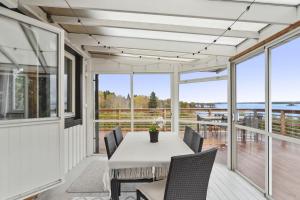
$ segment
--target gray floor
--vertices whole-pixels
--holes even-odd
[[[265,200],[263,194],[256,189],[247,182],[237,174],[229,170],[223,165],[215,163],[211,177],[208,192],[207,199],[210,200]],[[84,171],[90,164],[96,160],[106,160],[107,158],[103,156],[93,156],[88,158],[83,161],[76,167],[67,174],[65,183],[58,187],[52,189],[41,194],[38,198],[40,200],[108,200],[108,193],[67,193],[66,191],[70,186]],[[126,192],[121,194],[120,200],[135,200],[135,193],[130,192]]]
[[[38,196],[38,200],[109,200],[109,198],[107,193],[70,193],[66,192],[67,190],[70,186],[84,171],[90,164],[96,160],[107,160],[107,156],[92,156],[87,158],[74,168],[66,175],[65,179],[65,183],[59,186],[42,193]],[[122,194],[122,195],[119,200],[132,200],[136,199],[135,197],[135,193],[131,193],[127,192]]]

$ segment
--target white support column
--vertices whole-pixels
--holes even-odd
[[[232,135],[232,115],[233,117],[232,108],[232,79],[231,66],[229,62],[227,65],[228,82],[227,80],[227,93],[228,99],[227,97],[228,109],[228,122],[227,132],[228,130],[227,139],[228,143],[227,152],[227,165],[229,169],[233,169],[232,164],[232,154],[233,156],[232,150],[233,152],[232,143],[233,140]]]
[[[92,70],[91,59],[88,59],[87,63],[87,67],[85,72],[86,76],[86,104],[85,106],[87,107],[86,122],[86,140],[87,138],[86,145],[86,152],[87,156],[92,155],[94,152],[94,148],[93,150],[94,144],[94,135],[95,131],[94,118],[94,103],[93,80],[93,75]]]
[[[300,20],[300,5],[298,5],[297,8],[297,20]]]
[[[135,74],[131,73],[130,76],[130,88],[131,104],[131,131],[134,131],[134,101],[133,86],[133,75]]]
[[[179,134],[180,129],[179,128],[179,115],[180,111],[179,104],[179,75],[178,66],[174,66],[173,76],[172,83],[172,108],[173,124],[172,126],[175,133]]]
[[[272,107],[271,103],[270,76],[271,71],[269,50],[267,47],[265,50],[265,99],[266,113],[265,128],[265,132],[272,132]],[[272,194],[272,138],[266,135],[265,136],[265,191],[267,196],[271,196]]]
[[[228,134],[228,141],[230,142],[229,146],[228,157],[229,161],[228,166],[232,170],[236,169],[236,164],[237,164],[236,160],[237,156],[237,138],[236,134],[235,123],[237,119],[236,102],[236,68],[234,63],[230,63],[229,66],[229,77],[230,83],[229,81],[230,86],[229,95],[229,102],[230,106],[228,119],[229,121],[229,125],[228,130],[230,134]]]

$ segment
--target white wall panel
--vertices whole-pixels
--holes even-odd
[[[68,136],[68,130],[66,129],[64,129],[64,173],[67,173],[69,168],[68,163],[70,162],[68,161],[69,155],[68,157],[69,151],[69,145],[68,141],[69,143]]]
[[[0,196],[8,196],[8,180],[9,176],[8,172],[9,167],[7,164],[3,164],[5,163],[8,163],[9,157],[9,143],[8,145],[9,138],[9,134],[7,130],[6,132],[0,130],[0,156],[2,165],[1,163],[0,166]]]
[[[65,149],[64,147],[65,163],[65,173],[66,173],[78,164],[86,157],[85,148],[86,150],[85,129],[84,125],[76,125],[78,126],[71,127],[64,130],[64,134],[65,142],[64,140]]]
[[[1,159],[0,168],[0,199],[17,198],[16,194],[22,195],[30,191],[34,191],[41,187],[52,184],[60,180],[60,160],[61,162],[60,153],[60,121],[54,121],[52,122],[43,122],[39,124],[34,123],[30,124],[17,124],[0,127],[0,155]]]
[[[71,135],[72,131],[72,128],[67,129],[68,131],[68,142],[69,146],[68,151],[68,162],[69,160],[68,164],[68,168],[69,170],[72,169],[73,165],[73,156],[72,151],[73,153],[73,146],[72,148],[73,144],[72,133]]]

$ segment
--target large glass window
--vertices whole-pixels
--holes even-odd
[[[300,60],[299,56],[300,48],[300,38],[298,37],[290,40],[275,47],[270,50],[271,87],[272,113],[272,133],[295,138],[300,139],[300,92],[299,88],[300,82]],[[275,199],[299,199],[300,181],[299,165],[300,163],[300,145],[293,143],[276,139],[272,139],[272,197]]]
[[[124,135],[132,130],[137,131],[148,131],[149,126],[158,118],[164,118],[165,124],[161,129],[161,131],[171,131],[171,95],[170,74],[100,74],[95,76],[95,80],[98,84],[95,84],[96,106],[96,114],[95,119],[96,137],[96,152],[99,148],[99,153],[105,153],[104,135],[114,128],[120,126]],[[133,98],[132,100],[131,94],[133,94]]]
[[[272,133],[280,134],[292,137],[300,138],[300,92],[299,88],[300,84],[300,60],[299,56],[300,48],[300,38],[297,38],[272,49],[271,49],[270,53],[271,73],[271,85],[272,115]]]
[[[243,126],[242,128],[235,128],[236,136],[236,169],[261,189],[265,189],[265,137],[254,130],[265,129],[265,114],[265,63],[264,54],[261,53],[246,60],[236,65],[236,103],[235,105],[237,116],[234,123]],[[252,128],[251,131],[247,128]]]
[[[20,22],[1,16],[0,17],[0,30],[1,34],[0,43],[0,120],[49,117],[53,116],[57,116],[57,92],[58,44],[58,38],[57,34]],[[12,37],[12,32],[19,37]]]
[[[159,117],[163,118],[166,123],[161,131],[171,131],[171,103],[170,78],[170,74],[134,74],[133,79],[134,101],[134,131],[147,131],[150,125]]]
[[[106,153],[104,141],[104,137],[106,133],[110,132],[114,127],[120,126],[124,135],[131,130],[131,111],[130,107],[131,103],[130,88],[130,74],[101,74],[97,76],[99,77],[98,86],[99,87],[97,92],[98,96],[98,108],[99,110],[97,118],[100,120],[96,122],[96,129],[99,136],[99,153]]]
[[[258,129],[264,129],[265,113],[265,63],[264,54],[259,54],[243,62],[236,65],[236,103],[238,122],[241,125]]]
[[[179,91],[180,117],[179,119],[180,123],[180,137],[183,137],[184,133],[185,126],[189,126],[203,135],[204,139],[204,150],[212,147],[217,147],[219,148],[216,160],[220,163],[227,164],[227,144],[228,146],[227,137],[227,111],[228,107],[227,102],[227,80],[219,80],[217,81],[212,79],[211,81],[203,82],[190,83],[186,83],[180,84]],[[227,69],[222,73],[226,74]]]
[[[236,136],[236,153],[237,157],[236,169],[259,187],[269,192],[273,199],[299,199],[300,181],[299,166],[300,162],[299,157],[300,150],[298,142],[300,138],[300,94],[299,89],[300,81],[299,77],[300,71],[299,57],[300,47],[300,38],[297,36],[280,43],[266,50],[264,54],[260,54],[236,65],[236,110],[238,117],[234,123]],[[268,76],[265,76],[265,59],[269,58],[268,72]],[[266,105],[270,105],[270,112],[266,112]],[[265,122],[268,118],[269,126],[265,128]],[[264,85],[268,81],[268,88]],[[266,170],[271,173],[265,174]],[[269,56],[265,56],[268,51]],[[270,184],[265,185],[266,181]],[[268,94],[269,98],[265,99]],[[266,158],[268,163],[266,166]]]

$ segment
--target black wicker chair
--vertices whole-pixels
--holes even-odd
[[[106,149],[108,158],[109,160],[117,148],[116,141],[115,143],[115,138],[113,132],[109,132],[111,133],[106,134],[104,138]]]
[[[192,143],[190,147],[195,153],[201,152],[202,150],[203,143],[204,139],[200,134],[195,131],[193,131]]]
[[[115,137],[116,145],[119,146],[123,139],[123,137],[122,132],[120,127],[117,127],[113,129],[114,137]]]
[[[139,200],[142,198],[146,200],[206,200],[208,185],[214,161],[216,156],[217,151],[216,147],[207,151],[201,153],[197,153],[192,155],[187,155],[172,157],[167,180],[162,181],[158,181],[150,183],[142,184],[137,187],[137,200]]]
[[[185,126],[184,136],[183,141],[190,147],[191,147],[193,136],[193,129],[191,127],[187,126]]]

